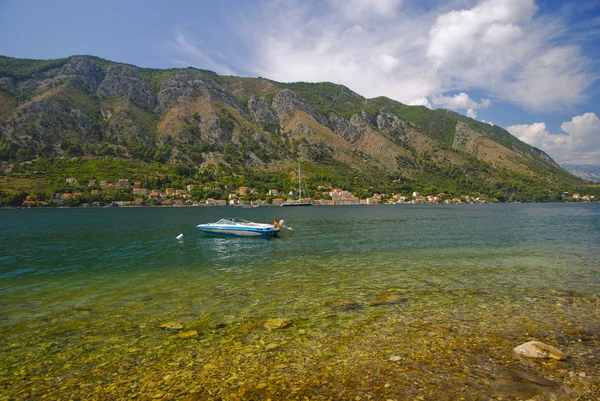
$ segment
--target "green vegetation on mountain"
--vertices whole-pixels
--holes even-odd
[[[500,127],[480,122],[448,110],[431,110],[422,106],[408,106],[384,97],[367,99],[341,85],[330,83],[279,83],[268,79],[220,76],[210,71],[188,68],[162,70],[136,67],[91,56],[75,56],[54,60],[27,60],[0,56],[0,200],[9,205],[17,205],[29,195],[48,200],[53,194],[68,191],[91,195],[93,186],[81,186],[93,180],[115,182],[120,179],[142,182],[148,190],[194,186],[193,199],[227,198],[227,191],[237,186],[251,186],[263,197],[270,189],[289,191],[294,189],[297,161],[301,162],[306,189],[314,197],[322,196],[320,188],[340,187],[362,197],[379,193],[408,195],[415,191],[426,195],[445,194],[449,196],[467,195],[497,201],[552,201],[562,199],[563,192],[597,193],[599,188],[564,171],[545,153],[522,142]],[[106,189],[101,196],[105,200],[133,196]],[[66,178],[75,178],[80,186],[67,185]]]

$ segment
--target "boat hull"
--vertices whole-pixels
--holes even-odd
[[[217,229],[199,228],[200,231],[207,234],[225,236],[233,236],[256,237],[271,237],[275,236],[279,233],[275,231],[260,232],[254,231],[237,230]]]
[[[227,236],[255,237],[273,237],[278,235],[279,229],[274,227],[258,228],[234,227],[218,227],[207,225],[198,225],[197,227],[201,232],[212,235]]]
[[[290,207],[307,206],[311,206],[314,204],[310,203],[284,203],[280,205],[283,207]]]

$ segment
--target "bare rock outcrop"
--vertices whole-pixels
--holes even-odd
[[[90,92],[95,92],[104,79],[104,75],[98,66],[94,63],[85,58],[77,57],[72,59],[61,68],[59,76],[72,76],[83,83]]]
[[[466,124],[462,122],[457,122],[452,147],[455,149],[474,154],[477,154],[477,140],[483,136],[475,131]]]
[[[373,129],[373,123],[369,115],[363,110],[360,115],[356,114],[352,116],[350,120],[350,124],[355,131],[360,135],[366,133],[369,129]]]
[[[96,93],[102,97],[123,97],[129,102],[141,108],[151,111],[155,108],[156,100],[154,94],[150,87],[141,80],[138,70],[133,66],[122,64],[117,64],[110,67],[105,78],[98,87]]]
[[[310,115],[318,122],[323,125],[326,125],[326,121],[307,104],[294,92],[292,90],[285,88],[274,97],[272,105],[273,109],[280,115],[290,114],[299,110],[303,111]]]
[[[130,141],[135,141],[140,142],[146,145],[152,145],[154,144],[151,137],[145,134],[139,126],[131,119],[123,115],[119,115],[110,119],[105,135],[106,139],[113,143],[121,144]]]
[[[180,105],[188,99],[192,97],[221,102],[233,107],[241,113],[242,111],[235,96],[212,80],[208,75],[198,70],[191,69],[180,72],[164,80],[158,93],[158,105],[161,110],[166,111],[173,107]]]
[[[340,135],[348,141],[353,143],[357,142],[361,138],[361,134],[353,124],[347,120],[332,114],[329,118],[329,126],[331,130]]]
[[[376,119],[377,128],[382,132],[402,136],[404,132],[408,126],[406,122],[398,117],[383,109],[378,115]]]
[[[280,123],[279,119],[275,111],[268,103],[265,99],[261,97],[257,97],[253,95],[250,98],[248,102],[248,108],[251,116],[253,120],[257,123],[262,126],[270,126],[279,125]]]

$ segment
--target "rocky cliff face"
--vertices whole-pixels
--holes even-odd
[[[152,111],[157,103],[153,92],[147,84],[141,80],[139,73],[134,66],[123,64],[117,64],[110,67],[106,76],[99,85],[96,92],[98,96],[110,98],[117,97],[125,99],[128,102],[148,111]]]
[[[408,124],[403,120],[386,110],[382,110],[377,116],[376,120],[377,128],[381,131],[390,134],[398,135],[403,136],[403,133],[407,130]]]
[[[280,118],[288,116],[299,110],[307,113],[315,120],[324,125],[326,124],[325,119],[319,115],[293,91],[289,89],[285,89],[281,91],[274,97],[272,105],[273,109],[277,112]]]
[[[356,115],[356,119],[353,115],[354,122],[341,118],[335,115],[331,115],[329,118],[329,127],[336,133],[342,136],[346,140],[353,143],[359,140],[361,135],[360,132],[364,132],[365,129],[360,127],[361,124],[357,121],[361,118]]]
[[[104,79],[104,75],[97,65],[85,58],[80,57],[76,57],[63,66],[60,71],[59,76],[72,77],[81,81],[90,92],[95,93],[101,83]]]
[[[262,79],[222,77],[210,72],[190,68],[164,71],[145,69],[85,56],[78,56],[51,61],[2,60],[4,66],[0,73],[0,159],[7,161],[23,161],[42,156],[95,156],[116,155],[152,161],[203,164],[207,162],[266,169],[300,159],[318,166],[335,166],[358,177],[365,172],[379,178],[401,174],[411,177],[422,177],[424,169],[443,160],[447,171],[463,171],[463,165],[473,162],[465,153],[489,165],[532,176],[561,175],[561,171],[547,155],[522,143],[502,129],[477,122],[451,112],[406,106],[385,98],[366,99],[344,87],[330,83],[311,84],[307,83],[284,84]]]
[[[259,97],[252,95],[248,102],[248,107],[252,120],[258,124],[263,127],[274,126],[279,127],[280,123],[279,119],[274,109],[270,107],[267,101],[263,97]]]
[[[364,135],[367,131],[373,128],[373,123],[370,116],[366,112],[362,111],[360,115],[356,114],[352,116],[349,122],[352,128],[357,132],[358,136]]]
[[[197,98],[211,102],[221,102],[230,106],[241,112],[242,111],[235,96],[221,87],[201,71],[188,69],[178,73],[164,80],[158,93],[158,104],[161,111],[166,111],[171,108],[181,105],[190,98]]]
[[[477,153],[477,147],[476,143],[477,139],[483,137],[483,135],[479,134],[471,129],[464,123],[461,122],[457,124],[453,143],[452,147],[461,151],[470,153],[475,154]]]

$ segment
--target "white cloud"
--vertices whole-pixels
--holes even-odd
[[[394,70],[395,68],[399,66],[399,60],[396,58],[392,56],[385,54],[383,54],[377,57],[377,58],[380,64],[380,68],[384,71],[386,72]]]
[[[476,67],[484,67],[488,69],[503,69],[511,63],[515,48],[518,44],[517,39],[524,39],[523,29],[517,24],[526,24],[530,21],[537,9],[533,0],[489,0],[480,2],[477,6],[470,9],[452,11],[439,15],[430,31],[430,39],[427,54],[441,68],[453,74],[461,73],[454,68],[467,68],[474,71]]]
[[[470,98],[468,94],[462,92],[453,96],[434,96],[432,100],[434,104],[440,105],[445,108],[448,108],[453,110],[466,109],[471,109],[486,108],[490,106],[491,102],[488,98],[483,99],[482,98],[480,104]]]
[[[386,16],[395,13],[402,2],[402,0],[332,0],[332,3],[342,11],[346,17],[360,20],[364,18],[365,14],[380,15]]]
[[[345,33],[361,34],[365,32],[363,26],[359,24],[354,24],[353,26],[345,31]]]
[[[600,121],[595,113],[590,112],[582,115],[573,117],[571,121],[565,122],[561,125],[562,133],[558,134],[552,134],[548,132],[545,123],[536,123],[528,125],[514,125],[506,128],[510,133],[527,143],[543,150],[560,163],[579,164],[600,165]]]
[[[410,105],[417,105],[424,106],[430,109],[434,108],[432,106],[432,105],[428,99],[429,98],[424,97],[422,98],[414,99],[408,102],[407,104]]]
[[[594,79],[582,71],[589,64],[581,55],[579,49],[574,47],[561,47],[550,49],[527,62],[524,66],[515,76],[515,80],[507,83],[504,93],[505,98],[516,103],[522,103],[534,109],[546,111],[560,110],[574,104],[581,103],[584,97],[584,91]]]
[[[199,68],[212,70],[225,75],[231,75],[234,73],[232,69],[222,63],[219,63],[216,56],[207,54],[191,42],[179,27],[174,30],[175,36],[175,48],[182,58],[174,60],[176,63],[186,67],[190,66]]]
[[[444,99],[448,93],[477,91],[498,102],[509,102],[533,110],[546,112],[566,109],[584,101],[586,91],[596,78],[589,67],[590,59],[583,55],[581,47],[569,42],[568,26],[557,17],[551,18],[540,14],[535,0],[452,0],[448,2],[428,2],[436,7],[427,11],[417,0],[317,0],[309,2],[298,0],[270,0],[249,5],[240,2],[228,16],[227,28],[248,53],[241,57],[234,51],[219,57],[216,53],[229,49],[208,50],[209,43],[192,41],[188,35],[176,32],[175,43],[181,55],[176,58],[193,61],[193,65],[223,73],[230,73],[226,63],[246,75],[267,77],[281,82],[304,81],[327,81],[344,84],[365,97],[385,96],[406,103],[419,99]],[[487,104],[476,103],[459,109],[473,116]]]
[[[240,36],[253,39],[251,46],[254,50],[253,62],[247,65],[250,75],[267,77],[282,82],[305,81],[313,82],[326,81],[344,84],[365,97],[386,96],[405,103],[437,93],[440,84],[435,74],[435,69],[425,57],[428,29],[434,19],[434,15],[420,15],[414,18],[402,12],[402,2],[397,0],[329,0],[308,2],[290,1],[265,2],[260,9],[252,11],[258,14],[247,20],[249,25],[240,28]],[[257,27],[254,21],[269,21],[263,26]]]
[[[564,33],[564,29],[557,20],[533,19],[538,9],[533,0],[486,0],[467,10],[453,11],[439,15],[430,31],[430,39],[427,54],[438,69],[438,75],[460,87],[474,87],[489,92],[500,99],[511,101],[533,110],[544,111],[558,110],[583,101],[585,91],[595,78],[585,70],[589,61],[582,55],[579,47],[554,45],[553,41]]]
[[[453,96],[435,96],[431,99],[433,103],[441,107],[457,111],[466,110],[466,116],[475,119],[477,118],[477,114],[476,110],[482,108],[488,108],[491,104],[490,99],[484,98],[478,103],[470,98],[468,94],[462,92]]]

